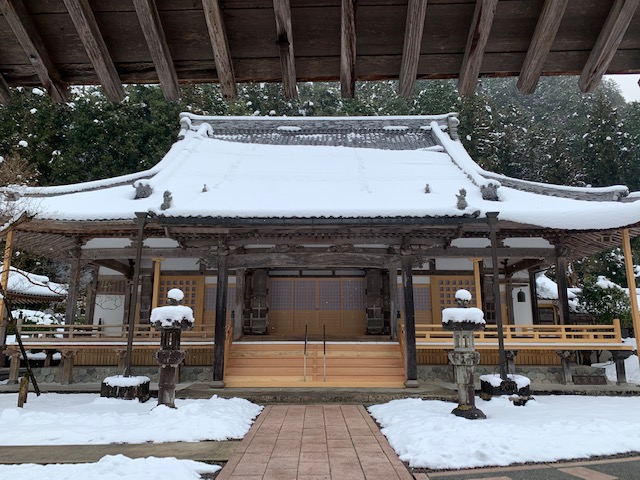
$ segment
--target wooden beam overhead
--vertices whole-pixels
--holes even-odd
[[[223,96],[228,99],[235,99],[237,96],[237,91],[230,51],[229,47],[221,8],[219,0],[202,0],[205,18],[212,46],[218,79],[220,84]]]
[[[68,88],[62,81],[57,68],[52,61],[44,44],[22,1],[23,0],[0,0],[0,10],[17,39],[34,69],[43,87],[47,90],[54,101],[59,102],[67,101]]]
[[[9,89],[9,87],[2,74],[0,74],[0,103],[5,105],[10,103],[11,97],[11,93]]]
[[[180,97],[180,89],[177,75],[160,18],[156,4],[154,0],[133,0],[139,22],[142,30],[157,73],[159,82],[165,98],[170,101],[177,101]]]
[[[129,264],[125,264],[119,261],[112,259],[96,259],[91,261],[93,264],[107,268],[116,271],[120,273],[129,279],[133,277],[133,267]]]
[[[461,96],[470,96],[474,93],[480,71],[485,50],[494,18],[498,0],[476,0],[476,4],[473,19],[468,34],[466,46],[461,69],[459,74],[458,91]]]
[[[103,88],[108,99],[114,102],[118,102],[122,100],[125,95],[123,87],[92,10],[87,0],[64,0],[64,2],[97,76]]]
[[[566,8],[568,0],[546,0],[544,4],[540,15],[517,82],[517,87],[520,92],[526,94],[530,94],[534,92],[542,72],[543,67],[556,36]]]
[[[596,89],[607,70],[631,22],[640,0],[616,0],[613,5],[580,76],[578,84],[582,92],[588,93],[592,92]]]
[[[283,83],[285,97],[291,99],[297,98],[296,75],[291,16],[290,0],[273,0],[276,28],[276,44],[278,45],[282,71]]]
[[[407,11],[406,23],[404,35],[404,42],[399,79],[399,86],[398,91],[400,96],[407,98],[412,97],[417,75],[419,60],[427,8],[427,0],[409,0]]]
[[[341,27],[341,51],[340,70],[341,94],[343,98],[353,98],[355,94],[355,88],[356,40],[356,33],[355,16],[357,0],[342,0]]]

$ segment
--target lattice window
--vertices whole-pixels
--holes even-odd
[[[204,279],[201,277],[194,277],[162,276],[160,280],[158,301],[160,306],[167,305],[167,295],[168,291],[174,288],[178,288],[185,294],[181,304],[192,308],[195,314],[198,312],[200,283]]]
[[[427,285],[414,285],[414,307],[416,311],[431,311],[431,296],[430,287]]]
[[[294,281],[290,279],[273,279],[272,277],[269,290],[269,300],[271,309],[279,311],[290,310],[293,308],[293,287]]]
[[[295,284],[294,301],[294,306],[295,310],[316,310],[316,280],[312,279],[298,279]]]
[[[327,310],[336,311],[341,309],[341,285],[339,279],[333,279],[329,280],[319,280],[319,310]]]
[[[342,279],[341,285],[342,295],[342,309],[345,310],[360,311],[365,309],[365,284],[366,280],[363,278],[355,278],[353,279]]]
[[[205,289],[204,304],[204,309],[207,311],[213,311],[216,309],[217,291],[217,286],[209,286]],[[236,309],[236,290],[234,286],[229,286],[227,292],[227,309]]]
[[[476,290],[473,276],[458,276],[454,277],[431,277],[435,284],[434,288],[436,289],[440,312],[444,308],[454,307],[458,306],[455,300],[455,293],[460,289],[466,289],[472,294],[472,304],[476,296]]]

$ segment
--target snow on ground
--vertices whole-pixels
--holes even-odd
[[[154,399],[145,403],[111,398],[102,398],[94,394],[44,394],[38,397],[30,393],[25,408],[17,408],[17,394],[2,394],[0,398],[0,431],[12,433],[2,439],[5,445],[53,445],[163,442],[242,439],[263,407],[239,398],[225,399],[215,396],[207,400],[176,400],[177,410],[158,405]]]
[[[523,407],[514,406],[505,395],[486,402],[476,398],[476,404],[487,416],[487,420],[467,420],[450,414],[455,404],[439,401],[426,401],[419,399],[403,399],[369,407],[369,411],[382,427],[382,431],[402,460],[411,466],[435,469],[456,469],[495,465],[499,466],[525,462],[544,462],[636,451],[640,451],[640,398],[634,397],[537,396]]]
[[[96,463],[37,465],[33,464],[11,465],[0,465],[0,479],[19,478],[49,480],[155,480],[163,478],[170,478],[174,480],[196,480],[201,478],[200,474],[217,472],[222,467],[189,460],[178,460],[174,458],[160,458],[152,457],[137,459],[131,459],[122,455],[106,456]]]
[[[224,399],[215,396],[207,400],[176,400],[177,410],[158,405],[155,400],[142,402],[100,397],[94,394],[30,394],[24,408],[16,408],[17,394],[1,394],[0,399],[0,431],[11,433],[3,437],[3,445],[53,445],[161,442],[242,439],[263,407],[240,398]],[[0,479],[29,478],[64,480],[154,480],[161,478],[180,480],[201,479],[200,474],[216,472],[220,467],[195,461],[151,457],[139,459],[131,459],[122,455],[104,457],[95,463],[69,465],[63,464],[39,465],[32,464],[12,465],[0,465]]]

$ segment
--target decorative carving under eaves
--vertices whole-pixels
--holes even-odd
[[[355,252],[355,248],[353,244],[344,244],[340,245],[332,245],[332,246],[328,248],[328,252],[335,253],[348,253]]]
[[[282,244],[278,244],[271,248],[271,252],[276,253],[290,253],[303,251],[304,249],[305,248],[300,245]]]

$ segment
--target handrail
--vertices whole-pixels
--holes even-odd
[[[304,382],[306,382],[307,358],[307,354],[308,332],[308,324],[305,324],[304,348],[303,355],[303,372]]]
[[[592,344],[596,343],[605,345],[622,344],[620,321],[615,318],[612,325],[503,325],[503,334],[505,342],[521,345],[554,344]],[[424,346],[429,344],[440,345],[445,342],[452,341],[453,332],[443,329],[441,325],[435,324],[431,325],[416,325],[416,344]],[[497,325],[487,325],[485,330],[474,332],[476,345],[489,345],[497,342],[498,334]]]
[[[326,326],[327,325],[323,324],[323,381],[326,382]]]

